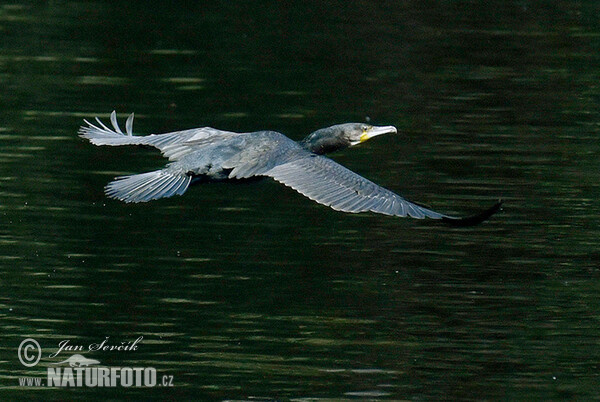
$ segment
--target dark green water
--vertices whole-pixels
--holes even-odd
[[[227,2],[168,5],[54,2],[0,4],[0,399],[274,399],[380,398],[385,399],[592,399],[600,397],[600,208],[597,201],[600,196],[600,6],[594,1],[522,1],[288,2]],[[466,214],[504,197],[505,211],[479,227],[457,230],[434,223],[366,214],[345,215],[314,203],[273,181],[195,186],[182,197],[129,206],[103,197],[103,186],[116,175],[152,170],[165,164],[157,151],[134,148],[97,148],[76,136],[83,118],[106,117],[114,108],[123,116],[136,112],[135,131],[141,134],[207,126],[234,131],[277,130],[297,139],[322,126],[370,118],[373,124],[398,126],[402,135],[381,137],[332,158],[393,191],[447,213]],[[137,351],[83,353],[107,366],[153,367],[174,379],[172,389],[19,388],[18,377],[45,377],[46,368],[73,352],[49,359],[62,339],[81,346],[101,342],[107,335],[114,344],[144,336]],[[41,363],[29,369],[20,364],[16,351],[23,338],[36,338],[44,350]]]

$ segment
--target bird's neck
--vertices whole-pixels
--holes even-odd
[[[330,153],[347,147],[349,145],[341,139],[334,131],[332,128],[325,128],[316,131],[307,136],[306,138],[299,142],[302,147],[316,154],[320,155]]]

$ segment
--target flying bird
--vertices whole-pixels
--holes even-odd
[[[124,133],[119,126],[115,110],[110,115],[111,129],[96,117],[97,125],[84,120],[86,124],[79,129],[80,136],[99,146],[145,145],[157,148],[170,161],[164,169],[138,174],[118,177],[105,187],[107,196],[129,203],[143,202],[183,194],[193,182],[203,178],[212,180],[245,179],[257,176],[269,177],[293,189],[312,200],[336,210],[350,213],[369,212],[404,217],[440,219],[453,226],[469,226],[481,223],[499,210],[502,200],[476,215],[463,218],[445,215],[409,201],[342,166],[324,155],[338,150],[357,145],[377,136],[397,132],[394,126],[376,126],[360,123],[345,123],[317,130],[298,142],[292,140],[280,133],[273,131],[260,131],[245,133],[230,132],[207,127],[143,136],[133,134],[133,113],[127,118]]]

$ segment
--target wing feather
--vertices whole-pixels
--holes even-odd
[[[408,215],[415,218],[421,219],[426,217],[436,219],[444,218],[444,215],[417,205],[353,172],[328,158],[307,153],[299,157],[274,167],[261,175],[269,176],[315,201],[339,211],[354,213],[371,211],[372,212],[403,217]]]
[[[89,140],[96,145],[108,145],[112,146],[131,145],[143,145],[152,146],[160,150],[164,156],[173,161],[201,148],[202,146],[211,144],[229,137],[241,135],[238,133],[220,130],[209,127],[205,127],[167,133],[161,134],[152,134],[144,136],[134,136],[132,132],[133,124],[133,114],[130,115],[126,122],[126,132],[123,133],[118,123],[114,110],[110,116],[110,121],[113,127],[109,128],[102,121],[96,117],[97,126],[85,120],[86,126],[82,126],[79,131],[80,136]]]

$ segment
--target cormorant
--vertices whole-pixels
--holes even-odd
[[[84,120],[87,125],[80,128],[79,135],[97,145],[144,145],[156,147],[171,161],[164,169],[140,174],[118,177],[106,186],[106,195],[127,202],[144,202],[160,198],[183,194],[195,178],[204,177],[215,180],[230,179],[242,179],[258,176],[270,177],[315,201],[339,211],[355,213],[368,211],[383,214],[404,217],[441,219],[454,226],[469,226],[481,223],[500,209],[501,200],[490,208],[474,216],[459,218],[442,214],[409,201],[355,173],[323,155],[338,150],[361,143],[378,135],[398,132],[394,126],[379,127],[360,123],[349,123],[336,125],[315,131],[298,143],[279,133],[272,131],[261,131],[246,133],[229,132],[206,127],[174,132],[141,136],[133,136],[133,113],[127,118],[125,134],[119,127],[114,110],[110,117],[113,128],[106,127],[96,116],[97,126]]]

